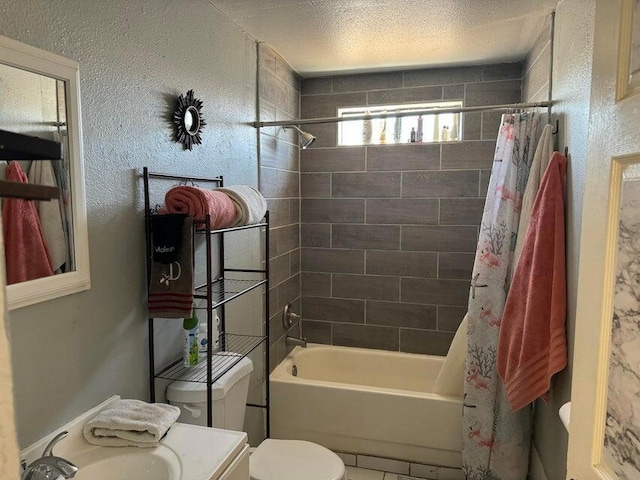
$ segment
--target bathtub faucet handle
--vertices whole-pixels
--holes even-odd
[[[283,316],[283,324],[285,328],[291,327],[296,321],[300,320],[300,316],[292,311],[292,304],[288,304],[284,307]]]

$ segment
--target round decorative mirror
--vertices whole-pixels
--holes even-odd
[[[185,149],[192,150],[193,145],[202,143],[201,133],[203,128],[206,124],[202,116],[202,108],[203,104],[201,100],[195,98],[193,90],[189,90],[185,96],[179,95],[178,102],[174,115],[174,123],[176,127],[176,141],[181,142]]]

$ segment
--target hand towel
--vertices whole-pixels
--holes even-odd
[[[566,171],[567,159],[555,151],[543,178],[534,205],[522,252],[506,302],[500,328],[497,364],[499,374],[505,386],[511,408],[516,412],[546,393],[549,389],[551,376],[567,367],[566,329],[565,325],[566,305],[565,239],[564,206],[564,182]]]
[[[59,199],[54,199],[47,201],[41,201],[35,202],[36,208],[39,216],[45,243],[50,256],[51,265],[53,272],[60,271],[62,266],[66,263],[69,255],[67,238],[65,234],[62,216],[61,204]],[[33,161],[29,170],[29,183],[57,187],[57,184],[51,160],[43,160],[41,161]]]
[[[6,271],[7,285],[18,283],[48,276],[53,275],[49,254],[46,247],[40,222],[34,202],[21,199],[9,198],[4,200],[3,206],[2,217],[5,245]],[[22,183],[28,183],[27,177],[18,162],[12,161],[7,168],[7,180]]]
[[[151,404],[138,400],[124,399],[115,401],[86,423],[83,429],[83,434],[88,443],[100,446],[123,447],[131,446],[138,447],[157,447],[161,439],[180,416],[180,411],[178,407],[165,404]]]
[[[265,199],[261,193],[253,187],[246,185],[236,185],[232,186],[217,188],[216,191],[226,193],[235,205],[237,213],[235,219],[232,223],[232,226],[241,226],[259,223],[265,215],[267,210],[267,204]]]
[[[182,247],[183,233],[183,226],[186,215],[180,214],[165,214],[161,215],[153,215],[151,218],[151,223],[153,254],[153,261],[165,264],[171,263],[177,260]]]
[[[530,221],[535,199],[540,186],[540,181],[548,166],[551,157],[553,153],[553,137],[552,126],[548,124],[543,128],[542,133],[537,145],[523,196],[520,212],[520,216],[517,240],[514,255],[513,265],[517,267],[526,235],[526,231]]]
[[[193,219],[185,216],[182,225],[174,228],[180,228],[181,241],[176,260],[169,263],[164,263],[153,261],[151,265],[148,305],[149,315],[153,317],[170,318],[185,318],[190,317],[192,313],[194,281],[193,254]],[[153,224],[161,223],[164,216],[172,225],[176,225],[172,216],[158,215]],[[156,245],[151,245],[154,250]]]
[[[228,196],[218,191],[183,185],[172,188],[166,193],[165,198],[166,208],[168,213],[176,214],[186,214],[196,220],[204,220],[207,214],[210,214],[211,229],[223,228],[231,226],[236,216],[236,209],[234,204]],[[204,225],[199,225],[198,229],[205,229]]]

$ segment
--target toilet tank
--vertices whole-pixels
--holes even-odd
[[[233,363],[238,362],[212,384],[212,405],[213,427],[242,432],[250,377],[254,365],[249,358],[230,352],[224,352],[213,355],[212,362],[213,377]],[[207,420],[206,362],[189,369],[182,378],[172,383],[167,387],[166,396],[169,403],[179,407],[181,412],[177,422],[206,426]],[[197,382],[184,380],[187,378],[191,379],[196,378],[202,380]]]

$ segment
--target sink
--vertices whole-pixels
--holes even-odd
[[[20,456],[28,464],[41,456],[45,446],[62,430],[69,431],[68,436],[57,443],[54,448],[54,454],[75,464],[79,469],[73,480],[209,480],[219,478],[231,464],[235,464],[237,458],[246,456],[246,475],[248,479],[248,454],[247,437],[245,433],[176,423],[162,439],[159,446],[152,448],[124,447],[106,447],[89,444],[83,437],[82,428],[87,421],[112,402],[118,400],[119,396],[114,396],[73,420],[22,451]]]
[[[178,480],[182,478],[182,470],[179,458],[172,450],[162,445],[153,449],[133,448],[118,448],[96,447],[76,455],[70,454],[69,458],[80,468],[74,479],[79,480],[131,480],[134,471],[136,480]]]

